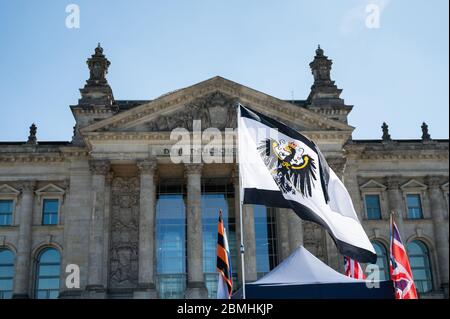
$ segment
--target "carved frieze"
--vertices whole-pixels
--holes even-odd
[[[111,191],[111,223],[110,262],[109,284],[111,288],[131,288],[137,286],[138,276],[138,253],[139,231],[139,179],[136,177],[115,177],[112,182]]]
[[[186,175],[195,174],[201,174],[202,168],[203,168],[203,164],[199,164],[192,163],[188,164],[185,164],[185,173]]]
[[[222,130],[226,128],[232,128],[236,127],[236,99],[229,97],[218,91],[217,91],[204,97],[199,98],[188,104],[180,111],[173,112],[165,115],[159,115],[157,118],[146,123],[142,126],[134,128],[152,132],[159,132],[170,131],[175,128],[185,128],[189,130],[193,130],[193,120],[200,120],[202,129],[203,128],[213,127]]]
[[[151,159],[149,160],[143,160],[138,162],[137,165],[138,169],[141,174],[153,174],[155,171],[157,167],[157,163],[156,159]]]
[[[105,160],[90,160],[89,163],[90,169],[92,173],[93,174],[98,175],[102,175],[106,176],[109,173],[110,169],[110,165],[109,161]]]
[[[346,158],[344,157],[330,157],[326,159],[329,166],[330,166],[337,175],[339,177],[341,177],[343,175],[346,163]]]

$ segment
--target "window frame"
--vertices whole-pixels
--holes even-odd
[[[15,225],[15,218],[16,206],[17,200],[14,198],[6,198],[0,197],[0,201],[11,201],[12,203],[11,208],[12,206],[11,215],[11,220],[9,224],[0,224],[0,227],[10,227]],[[0,219],[1,221],[1,216]]]
[[[249,207],[253,212],[254,217],[255,237],[255,242],[257,237],[257,223],[256,219],[257,217],[255,211],[258,207],[265,209],[265,220],[267,235],[267,242],[268,246],[267,250],[267,255],[269,266],[269,271],[259,271],[258,266],[261,265],[261,261],[258,262],[258,247],[259,246],[255,245],[255,259],[257,264],[256,271],[257,279],[259,279],[271,271],[280,264],[281,260],[279,248],[280,241],[279,240],[277,224],[278,223],[277,216],[278,215],[276,209],[263,205],[259,205],[253,204]],[[263,225],[265,223],[260,223]],[[245,214],[245,211],[242,212]]]
[[[38,287],[40,276],[39,277],[39,272],[41,264],[40,260],[45,252],[49,250],[54,250],[58,252],[59,256],[59,269],[58,282],[59,280],[58,295],[58,297],[61,291],[62,277],[62,254],[61,249],[52,245],[53,246],[48,246],[42,247],[38,250],[35,256],[36,256],[34,260],[33,283],[33,288],[32,295],[34,299],[44,299],[42,298],[38,298],[38,291],[39,291]],[[51,264],[44,264],[47,265],[53,265],[53,263]],[[56,275],[51,277],[56,278]],[[51,299],[49,298],[45,298],[46,300]]]
[[[160,181],[157,185],[155,199],[155,237],[155,282],[156,286],[155,288],[158,294],[165,293],[173,293],[173,290],[165,291],[161,291],[161,287],[165,284],[170,286],[174,283],[180,282],[182,291],[170,295],[169,299],[175,297],[180,298],[184,298],[186,294],[188,273],[187,266],[187,218],[187,192],[185,183],[181,179],[175,178],[171,178],[169,179]],[[183,203],[183,210],[182,214],[183,224],[179,226],[184,228],[183,251],[183,260],[182,264],[183,272],[167,272],[165,271],[159,272],[158,261],[159,263],[158,248],[158,226],[160,226],[158,213],[159,211],[158,202],[161,196],[162,195],[175,195],[179,197]]]
[[[421,220],[425,219],[424,208],[423,197],[421,193],[415,192],[408,192],[404,194],[406,195],[405,196],[406,214],[406,219],[409,220]],[[411,218],[409,212],[408,196],[417,196],[419,201],[419,207],[421,215],[419,218]]]
[[[4,265],[12,267],[13,271],[13,276],[11,277],[0,277],[3,280],[11,280],[12,285],[11,296],[11,298],[14,291],[14,284],[15,274],[16,258],[16,254],[15,250],[7,246],[0,246],[0,252],[4,251],[8,251],[12,254],[13,258],[12,264],[2,264]],[[3,298],[3,291],[0,295],[0,300],[3,300],[8,298]]]
[[[425,261],[428,267],[422,267],[418,268],[424,270],[428,269],[429,275],[428,281],[430,285],[430,290],[423,292],[418,291],[418,286],[416,283],[416,288],[420,298],[420,294],[428,294],[433,292],[436,286],[435,280],[435,276],[433,275],[434,271],[430,247],[425,241],[419,238],[414,238],[409,240],[406,246],[406,250],[408,255],[408,259],[411,260],[411,256],[419,256],[417,255],[411,255],[408,251],[408,247],[410,244],[415,243],[419,246],[424,254],[425,255],[420,255],[426,257]],[[410,263],[411,271],[412,275],[415,282],[420,282],[414,278],[413,266]],[[421,283],[424,280],[420,280]]]
[[[388,210],[388,204],[386,200],[385,192],[387,187],[379,182],[373,179],[369,179],[368,181],[363,184],[359,186],[361,199],[362,209],[361,215],[363,214],[362,218],[367,221],[379,221],[384,220],[390,218],[386,213]],[[380,219],[369,219],[367,209],[366,200],[366,195],[378,195],[379,199],[380,209]]]
[[[415,179],[410,179],[409,181],[400,186],[400,188],[403,194],[403,200],[405,212],[403,218],[406,220],[421,220],[428,219],[432,216],[429,215],[429,204],[430,206],[429,200],[427,196],[427,192],[428,186]],[[410,218],[409,215],[408,203],[407,199],[408,195],[419,195],[420,205],[422,216],[421,218]]]
[[[21,192],[7,184],[4,184],[0,186],[0,200],[5,200],[9,201],[11,200],[13,201],[12,206],[11,219],[11,223],[8,225],[0,225],[0,227],[8,227],[15,226],[17,221],[17,209],[18,199]]]
[[[40,218],[41,216],[41,221],[40,225],[45,226],[56,226],[60,225],[60,217],[61,205],[61,201],[60,197],[52,196],[46,196],[41,199],[41,204],[40,202],[41,209]],[[57,200],[58,202],[58,206],[56,214],[56,223],[52,224],[44,224],[44,216],[45,218],[44,210],[45,206],[44,204],[46,200]]]
[[[57,226],[62,224],[62,210],[64,202],[65,192],[64,188],[59,187],[52,183],[50,183],[35,191],[35,193],[37,196],[39,204],[39,220],[35,220],[35,222],[42,226]],[[43,224],[44,218],[44,199],[58,199],[58,205],[57,220],[56,224]]]
[[[383,220],[383,214],[382,203],[381,194],[377,192],[367,192],[363,194],[364,201],[365,216],[367,220],[375,221],[379,220]],[[376,196],[378,197],[379,211],[379,218],[370,218],[369,215],[367,203],[367,196]]]
[[[222,209],[223,213],[224,225],[226,229],[230,252],[230,258],[232,261],[233,291],[237,290],[240,286],[238,280],[238,265],[239,255],[237,243],[238,241],[236,230],[237,224],[237,218],[235,208],[235,192],[234,185],[229,183],[228,180],[219,178],[212,178],[208,179],[202,179],[201,196],[203,239],[202,237],[203,260],[203,275],[208,294],[208,298],[216,295],[218,275],[214,261],[214,272],[208,271],[206,257],[209,247],[206,246],[206,239],[205,234],[207,230],[207,225],[213,229],[214,241],[209,243],[214,245],[214,256],[216,255],[217,237],[217,226],[219,209]],[[210,196],[218,196],[223,195],[223,199],[226,203],[226,207],[215,207],[214,217],[212,223],[206,223],[207,216],[206,211],[211,208],[205,200]],[[207,282],[215,282],[211,287]]]
[[[373,246],[375,242],[378,246],[381,246],[384,251],[385,255],[384,264],[385,269],[384,270],[384,274],[386,278],[383,280],[390,280],[390,270],[389,257],[390,259],[389,252],[389,246],[385,244],[384,240],[382,240],[378,238],[373,238],[369,240]],[[378,260],[378,255],[377,258]]]

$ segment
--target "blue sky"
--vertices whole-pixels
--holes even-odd
[[[389,122],[392,138],[420,138],[422,121],[428,122],[432,138],[449,138],[449,81],[448,0],[405,0],[279,1],[257,0],[169,0],[165,1],[73,0],[10,1],[0,0],[0,141],[26,140],[31,122],[38,124],[38,140],[70,140],[74,122],[69,106],[78,102],[79,90],[89,76],[85,60],[92,54],[97,42],[101,42],[105,54],[111,62],[108,78],[116,99],[152,99],[162,94],[218,75],[282,99],[306,99],[312,83],[309,63],[319,42],[333,62],[332,77],[343,91],[342,96],[348,104],[355,105],[348,121],[355,127],[354,138],[380,138],[382,121]],[[381,10],[379,29],[370,29],[365,26],[367,3],[376,3]],[[66,6],[73,3],[80,7],[80,29],[70,29],[65,26]]]

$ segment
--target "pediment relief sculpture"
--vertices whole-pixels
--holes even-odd
[[[125,131],[140,132],[169,132],[176,128],[184,128],[192,132],[194,120],[201,120],[201,130],[208,128],[216,128],[222,131],[228,128],[237,128],[236,104],[240,100],[236,97],[229,96],[219,91],[217,91],[203,97],[197,98],[192,102],[181,107],[169,113],[162,113],[158,115],[153,119],[129,128]],[[287,124],[297,130],[304,130],[305,126],[292,123],[286,123],[286,120],[279,119]],[[123,128],[118,127],[116,131],[124,131]],[[270,116],[277,118],[272,113]]]

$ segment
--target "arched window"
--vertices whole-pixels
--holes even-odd
[[[40,299],[55,299],[59,296],[60,280],[60,255],[59,251],[53,248],[47,248],[40,253],[38,257],[36,272],[36,285],[35,298]]]
[[[14,254],[11,250],[7,249],[0,249],[0,299],[10,299],[12,296],[13,287],[14,269]]]
[[[372,241],[372,244],[377,255],[377,259],[376,263],[379,269],[380,273],[380,280],[386,280],[390,277],[389,276],[388,257],[386,248],[385,247],[381,242],[374,240],[376,241]]]
[[[430,265],[428,248],[426,247],[424,243],[418,240],[414,240],[407,245],[407,251],[413,276],[414,281],[417,289],[419,293],[424,293],[428,292],[432,290],[432,278]]]

